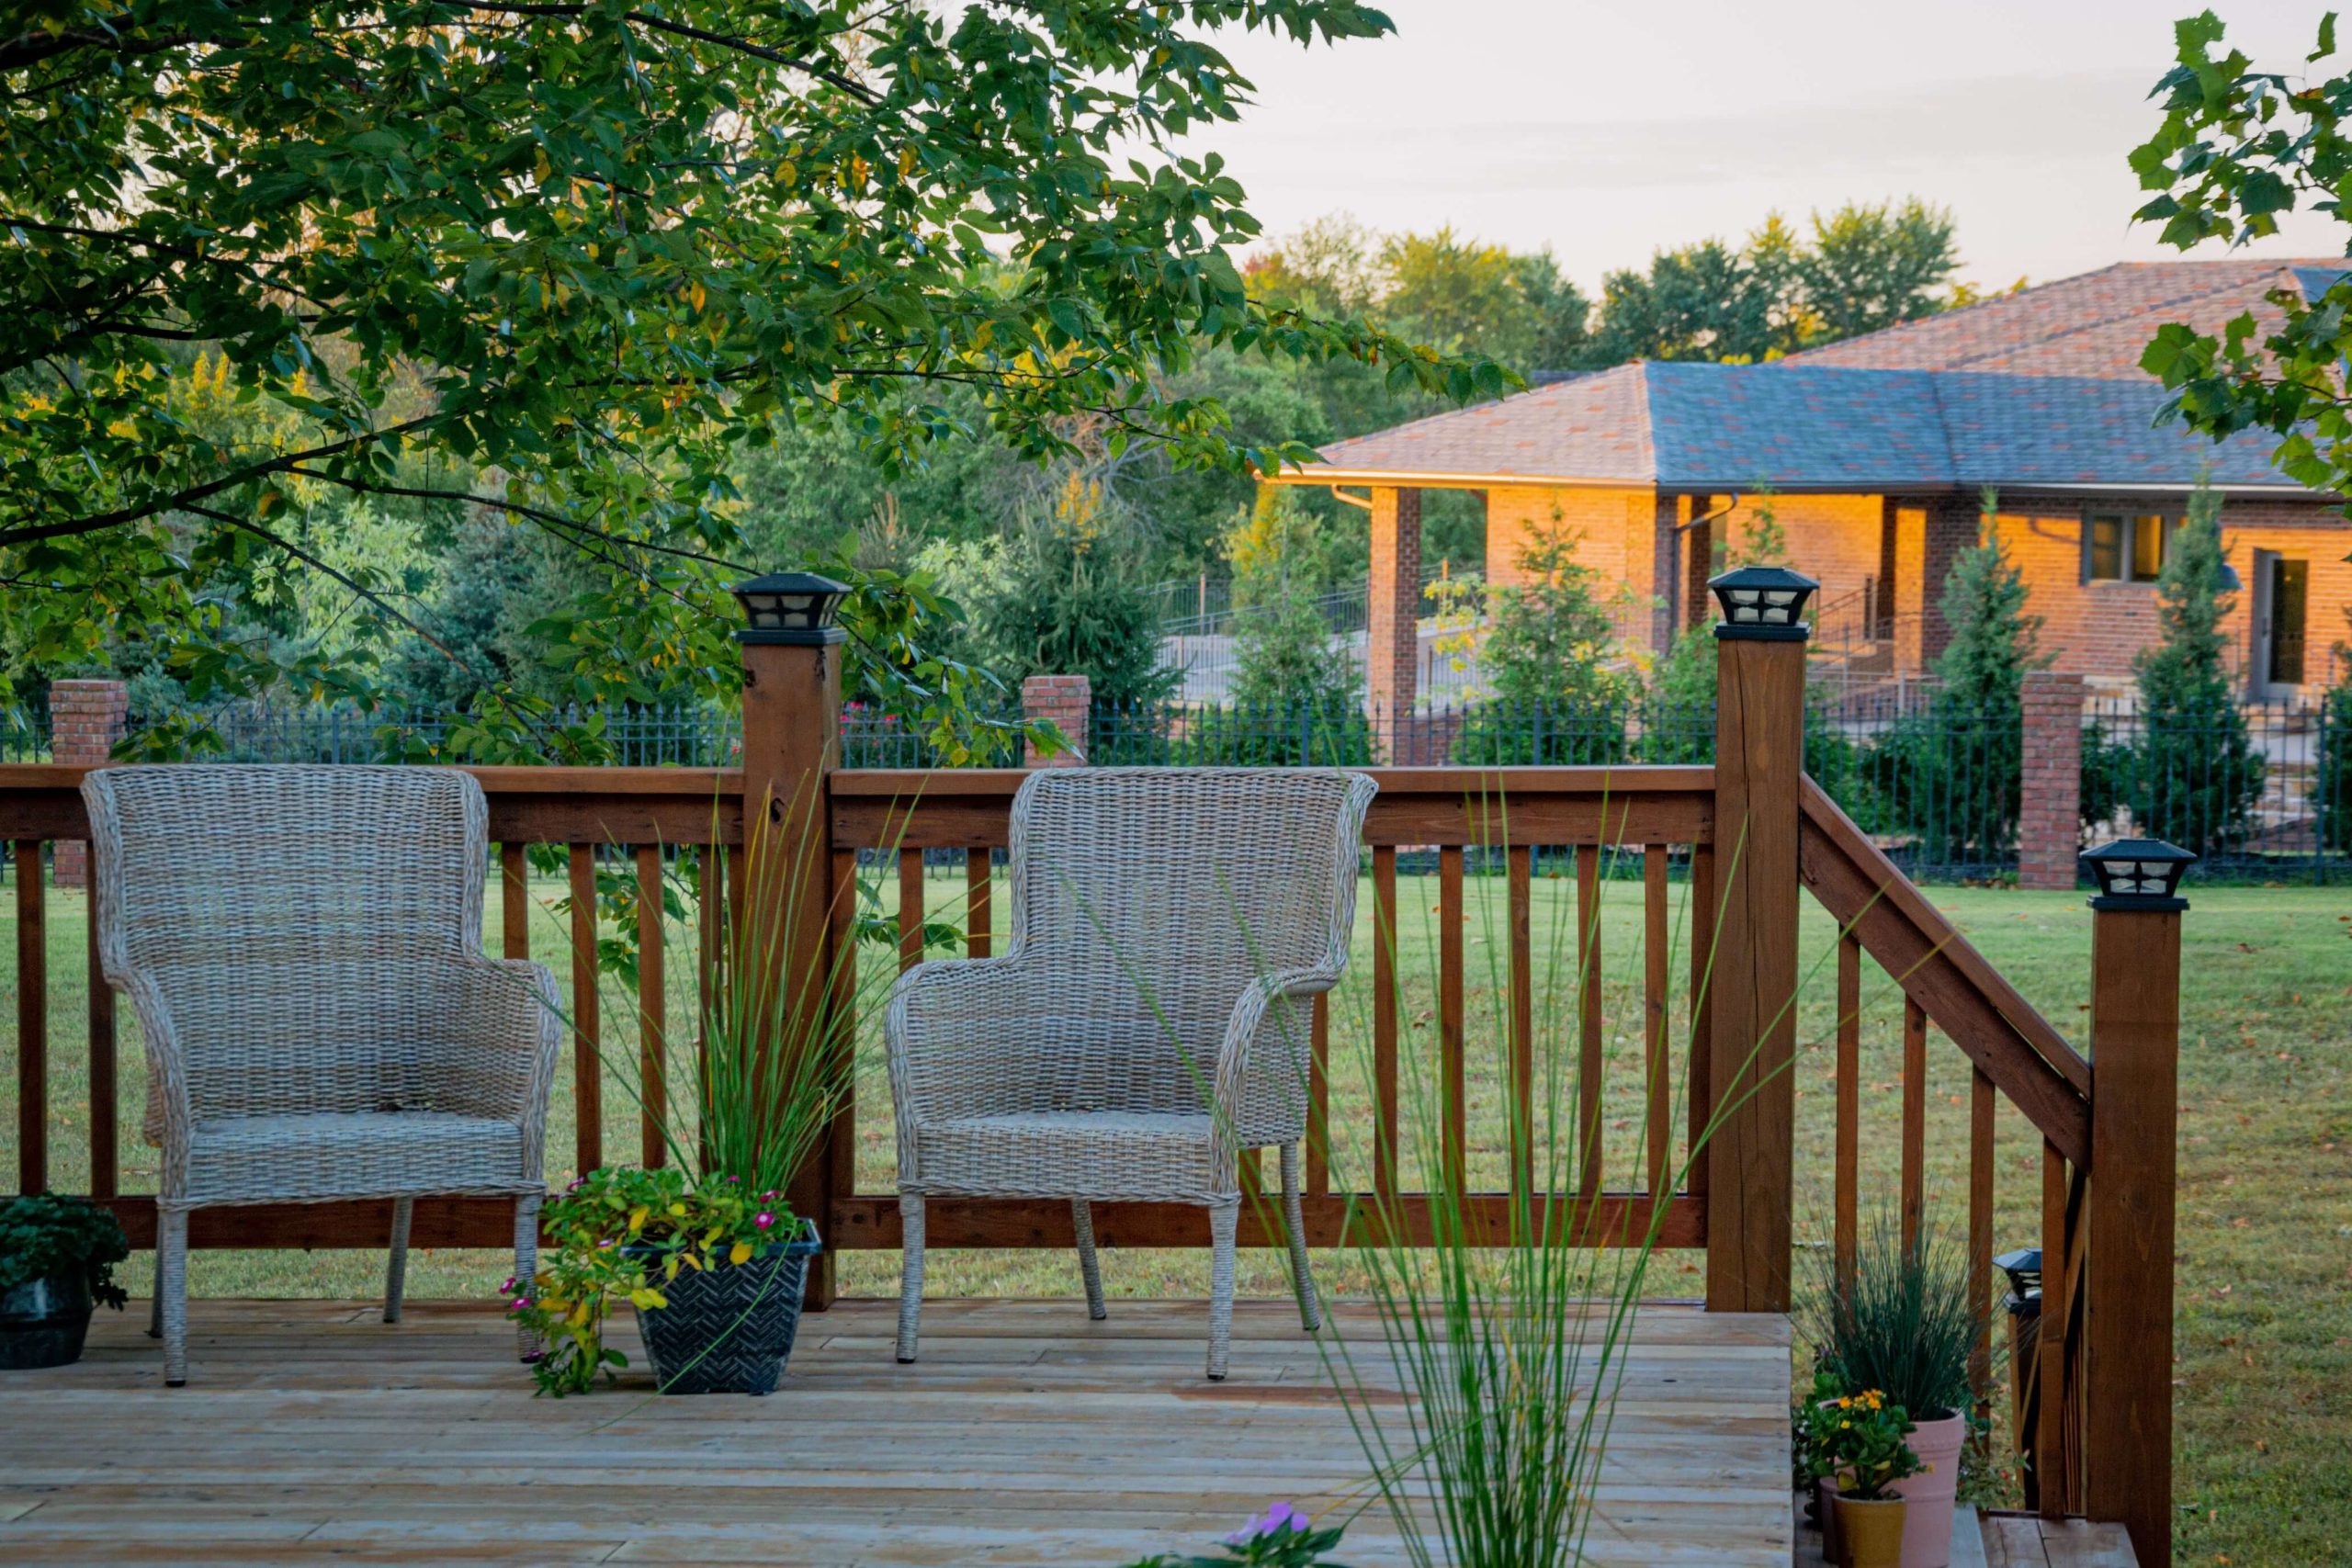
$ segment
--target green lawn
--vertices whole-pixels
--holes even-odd
[[[2352,891],[2301,888],[2192,888],[2185,970],[2178,1341],[2182,1562],[2332,1563],[2352,1523]],[[2071,1037],[2083,1033],[2090,918],[2079,896],[1936,888],[1936,902]],[[1639,1170],[1639,884],[1604,883],[1603,1005],[1610,1051],[1606,1149],[1612,1186]],[[51,893],[51,1168],[58,1186],[85,1184],[87,1125],[83,909],[79,894]],[[1828,1222],[1832,930],[1808,903],[1801,931],[1807,978],[1800,1003],[1799,1234],[1816,1253]],[[1499,1174],[1501,883],[1472,878],[1465,931],[1473,1160],[1479,1170]],[[199,1293],[366,1295],[376,1289],[381,1260],[372,1254],[209,1254],[196,1258],[191,1278]],[[1369,1031],[1369,887],[1360,908],[1357,966],[1334,1003],[1333,1166],[1341,1182],[1362,1176],[1369,1120],[1362,1061]],[[1894,1186],[1900,1001],[1890,982],[1865,971],[1865,1194]],[[1399,896],[1407,1074],[1434,1061],[1435,878],[1406,876]],[[1959,1051],[1938,1039],[1930,1051],[1930,1190],[1949,1224],[1961,1225],[1968,1073]],[[937,1253],[931,1289],[941,1293],[1078,1294],[1075,1265],[1058,1253]],[[1534,922],[1540,1044],[1573,1034],[1570,881],[1539,880]],[[2038,1142],[2005,1107],[2000,1129],[1998,1244],[2037,1243]],[[1205,1292],[1204,1255],[1129,1251],[1105,1259],[1111,1291],[1136,1296]],[[861,1069],[860,1185],[887,1191],[891,1166],[887,1083],[871,1048]],[[484,1294],[507,1272],[497,1255],[443,1253],[413,1263],[411,1291],[420,1295]],[[141,1073],[134,1031],[125,1023],[124,1188],[152,1188],[155,1160],[135,1133]],[[14,1180],[15,1006],[12,987],[0,1002],[0,1180]],[[573,1166],[569,1066],[559,1075],[549,1142],[549,1176],[561,1180]],[[860,1253],[843,1260],[844,1288],[861,1295],[895,1290],[896,1257]],[[1700,1288],[1696,1255],[1669,1254],[1654,1266],[1653,1294],[1689,1295]],[[608,1073],[606,1150],[617,1156],[637,1146],[622,1082]],[[1272,1295],[1283,1288],[1274,1258],[1245,1258],[1241,1290]],[[563,931],[551,912],[536,926],[535,948],[564,980]],[[629,1004],[608,995],[609,1050],[633,1055]],[[932,917],[957,918],[961,875],[933,882]],[[685,1018],[692,990],[685,964],[673,964],[673,1018]],[[1347,1258],[1321,1258],[1326,1283],[1346,1291],[1354,1276]],[[1674,1031],[1679,1100],[1683,990],[1678,953]],[[14,953],[13,902],[0,904],[0,953]],[[877,993],[891,959],[876,948],[867,955]],[[1673,889],[1679,946],[1683,894]]]

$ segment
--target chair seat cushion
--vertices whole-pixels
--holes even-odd
[[[513,1122],[429,1111],[299,1114],[224,1118],[197,1122],[190,1133],[184,1198],[193,1201],[311,1201],[343,1198],[524,1192],[542,1186],[542,1174],[523,1170],[523,1130]]]
[[[1048,1111],[967,1117],[921,1123],[916,1130],[916,1179],[907,1185],[933,1194],[1205,1202],[1216,1192],[1213,1168],[1214,1122],[1209,1114]]]

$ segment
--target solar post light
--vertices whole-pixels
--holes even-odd
[[[2096,890],[2089,902],[2094,909],[2154,912],[2184,910],[2188,906],[2178,895],[2179,883],[2188,865],[2199,858],[2194,853],[2154,838],[2116,840],[2081,853],[2077,860],[2090,873]]]
[[[1802,618],[1807,599],[1818,587],[1817,581],[1786,568],[1750,566],[1725,572],[1710,580],[1709,586],[1720,604],[1721,617],[1713,635],[1724,639],[1778,641],[1804,641],[1810,629]]]
[[[789,571],[765,574],[737,585],[732,592],[745,610],[746,625],[735,634],[742,643],[797,646],[824,646],[846,640],[846,633],[833,623],[836,611],[848,591],[845,585],[809,572]]]

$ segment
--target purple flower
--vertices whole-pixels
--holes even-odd
[[[1224,1544],[1236,1548],[1245,1548],[1261,1540],[1294,1531],[1304,1533],[1311,1528],[1309,1517],[1287,1501],[1279,1501],[1271,1505],[1265,1514],[1253,1520],[1242,1529],[1224,1537]]]
[[[531,1300],[526,1295],[517,1295],[512,1302],[512,1307],[516,1310],[521,1310],[528,1307]]]
[[[771,1227],[775,1221],[773,1213],[763,1212],[755,1216],[755,1224],[759,1229],[763,1231]]]
[[[726,1178],[728,1182],[732,1183],[740,1183],[741,1179],[740,1176],[730,1175]]]

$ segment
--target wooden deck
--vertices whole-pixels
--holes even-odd
[[[1115,1568],[1152,1551],[1201,1551],[1274,1498],[1290,1498],[1321,1517],[1361,1503],[1365,1464],[1317,1356],[1285,1303],[1239,1304],[1229,1382],[1201,1380],[1204,1308],[1197,1303],[1118,1302],[1098,1325],[1074,1303],[940,1300],[926,1306],[923,1362],[893,1364],[891,1304],[849,1301],[808,1320],[783,1390],[768,1399],[655,1397],[642,1371],[588,1399],[533,1400],[505,1324],[491,1308],[413,1302],[398,1327],[355,1303],[193,1302],[190,1386],[165,1391],[142,1307],[102,1314],[82,1365],[0,1378],[0,1559],[12,1563],[308,1562],[751,1562],[875,1568],[981,1563]],[[1595,1562],[1785,1568],[1792,1543],[1787,1466],[1788,1330],[1784,1319],[1655,1305],[1640,1315],[1589,1542]],[[1377,1506],[1350,1529],[1345,1561],[1363,1568],[1406,1561]],[[1379,1338],[1370,1314],[1351,1306],[1337,1317],[1364,1359]],[[632,1326],[616,1338],[639,1364]]]

